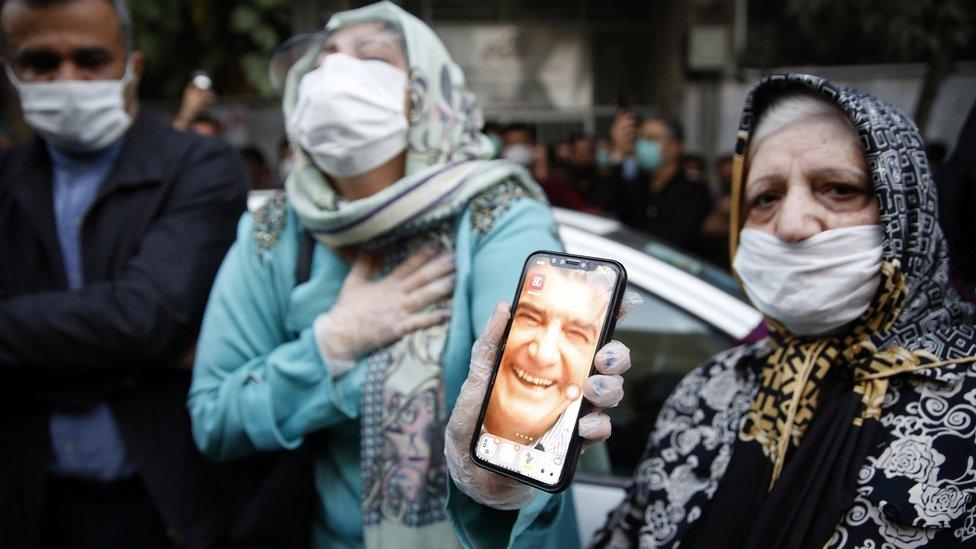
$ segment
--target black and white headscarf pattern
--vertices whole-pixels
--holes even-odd
[[[812,545],[834,547],[907,547],[976,545],[976,369],[971,362],[905,373],[892,378],[885,393],[877,435],[853,481],[853,501],[828,540],[804,540]],[[976,356],[976,336],[972,309],[948,287],[948,250],[938,219],[938,204],[920,134],[914,122],[897,109],[873,97],[811,75],[789,74],[763,78],[749,94],[741,120],[737,156],[744,154],[756,117],[775,96],[794,90],[806,90],[832,101],[850,118],[862,142],[878,200],[884,237],[883,259],[900,269],[908,289],[907,301],[891,327],[873,334],[870,341],[880,349],[926,350],[942,361]],[[754,399],[769,350],[768,341],[729,350],[693,371],[680,383],[663,408],[623,503],[616,508],[591,544],[614,547],[687,547],[698,520],[705,514],[732,459],[742,420]],[[737,185],[742,183],[742,161],[738,161]]]

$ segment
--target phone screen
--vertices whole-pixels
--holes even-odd
[[[615,269],[597,261],[552,255],[537,254],[530,257],[520,288],[510,327],[488,401],[475,453],[479,458],[491,464],[549,485],[558,484],[573,439],[582,401],[582,387],[591,370],[594,356],[601,342],[618,275]]]

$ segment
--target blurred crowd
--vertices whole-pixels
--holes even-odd
[[[529,123],[487,124],[484,131],[497,143],[500,157],[525,167],[541,185],[553,206],[615,218],[632,228],[664,241],[680,249],[703,257],[718,265],[728,267],[728,217],[732,170],[731,154],[719,157],[710,164],[703,156],[685,149],[683,127],[678,120],[665,116],[642,116],[622,109],[615,117],[608,135],[598,136],[575,134],[564,140],[544,144],[538,142],[536,128]]]
[[[214,88],[214,83],[206,73],[200,71],[194,75],[190,82],[185,86],[180,104],[172,126],[181,131],[191,131],[201,136],[223,138],[225,131],[225,124],[213,110],[219,100]],[[291,153],[287,138],[282,137],[277,148],[278,156],[270,161],[260,147],[252,143],[246,144],[238,149],[248,176],[249,185],[252,190],[263,190],[281,188],[291,166]]]

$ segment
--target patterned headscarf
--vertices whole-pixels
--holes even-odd
[[[886,378],[902,369],[973,356],[972,338],[959,338],[960,330],[972,332],[972,309],[948,287],[948,248],[938,221],[937,199],[919,132],[913,121],[899,110],[876,98],[851,89],[833,85],[822,78],[798,73],[763,79],[748,97],[742,116],[733,174],[733,201],[730,232],[733,257],[742,221],[744,191],[750,134],[767,106],[788,91],[805,90],[834,103],[850,119],[864,148],[879,209],[884,238],[882,277],[883,281],[871,307],[862,316],[856,327],[842,337],[811,339],[795,338],[774,320],[769,322],[773,329],[773,353],[763,374],[763,381],[742,435],[759,442],[775,467],[769,486],[776,483],[789,449],[798,445],[815,413],[820,394],[819,386],[831,367],[841,361],[859,364],[861,380],[857,390],[864,394],[866,415],[878,416],[878,406],[870,401],[883,397],[887,386]]]
[[[489,139],[480,131],[483,124],[483,118],[474,96],[467,88],[463,72],[453,60],[443,44],[429,26],[391,2],[383,1],[362,8],[338,13],[330,18],[325,28],[325,35],[352,24],[376,21],[388,23],[402,33],[409,70],[410,111],[406,175],[411,175],[425,168],[450,162],[493,157],[493,147]],[[305,74],[314,68],[319,51],[310,51],[297,62],[289,72],[284,101],[285,120],[289,121],[297,101],[298,83]]]
[[[746,100],[740,123],[733,176],[733,203],[730,229],[731,253],[734,257],[742,224],[741,218],[745,179],[745,158],[756,117],[775,98],[789,91],[804,90],[812,92],[833,103],[850,119],[864,148],[874,190],[879,204],[882,229],[884,233],[883,261],[895,264],[905,276],[909,300],[908,305],[891,329],[872,338],[880,349],[898,344],[927,349],[946,358],[964,357],[969,348],[954,348],[940,333],[949,327],[973,322],[973,308],[958,298],[948,285],[948,246],[938,220],[938,202],[920,133],[913,120],[896,108],[870,95],[831,83],[821,77],[805,74],[788,74],[764,78],[754,87]]]

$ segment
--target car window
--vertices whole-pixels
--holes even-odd
[[[638,293],[644,301],[640,305],[630,308],[625,317],[618,322],[614,337],[629,347],[633,365],[625,377],[625,397],[618,407],[606,411],[613,423],[613,435],[607,442],[610,472],[616,477],[630,478],[641,456],[657,415],[663,403],[684,375],[707,359],[732,345],[731,338],[694,316],[631,284],[628,289]],[[586,459],[580,465],[579,472],[588,475],[607,475],[606,465],[588,468]]]

